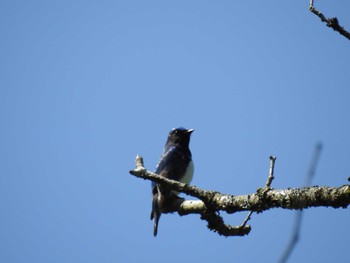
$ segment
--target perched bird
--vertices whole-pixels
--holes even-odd
[[[191,153],[189,148],[190,136],[194,129],[187,129],[180,127],[182,128],[175,128],[170,131],[162,154],[156,168],[155,173],[166,178],[178,181],[184,183],[190,183],[192,179],[194,170]],[[154,220],[154,236],[157,235],[158,224],[164,204],[170,196],[178,193],[156,183],[152,182],[152,205],[151,220]]]

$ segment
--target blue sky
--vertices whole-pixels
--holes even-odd
[[[350,122],[350,62],[349,41],[324,25],[317,17],[308,11],[308,1],[32,1],[13,1],[0,2],[0,122],[0,209],[0,262],[163,262],[195,261],[206,262],[277,262],[290,236],[295,212],[276,209],[251,217],[252,232],[246,237],[223,238],[207,230],[205,224],[195,215],[180,217],[176,214],[162,216],[157,239],[152,236],[150,183],[131,176],[127,172],[133,168],[136,154],[144,156],[146,168],[154,169],[170,129],[179,126],[194,128],[191,145],[195,165],[194,186],[233,194],[249,194],[265,184],[271,154],[277,156],[273,188],[301,187],[316,143],[321,141],[324,146],[313,185],[337,186],[346,184],[349,176]],[[347,248],[350,241],[350,214],[348,209],[313,208],[305,211],[301,239],[289,262],[342,262],[348,258]],[[316,6],[328,17],[337,16],[343,26],[350,28],[349,1],[317,1]],[[240,224],[246,214],[224,216],[230,224]]]

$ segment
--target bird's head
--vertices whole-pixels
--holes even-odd
[[[195,130],[191,129],[186,129],[182,127],[178,127],[180,128],[175,128],[170,131],[168,136],[167,143],[168,145],[169,143],[178,145],[187,146],[189,145],[190,137],[191,133]]]

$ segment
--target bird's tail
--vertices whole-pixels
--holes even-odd
[[[155,185],[152,191],[153,196],[152,201],[152,209],[150,217],[152,221],[153,219],[154,221],[154,228],[153,235],[156,236],[157,236],[158,227],[158,223],[161,215],[161,209],[163,201],[163,196],[159,189],[158,185]]]

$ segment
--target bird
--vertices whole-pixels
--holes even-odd
[[[169,133],[165,145],[165,146],[155,170],[155,173],[163,177],[188,184],[192,181],[194,169],[191,152],[189,148],[190,137],[194,129],[186,129],[182,127],[172,129]],[[158,223],[165,203],[171,195],[178,195],[178,192],[169,189],[169,187],[163,186],[152,181],[152,209],[150,218],[155,221],[154,222],[153,236],[157,236],[158,228]]]

